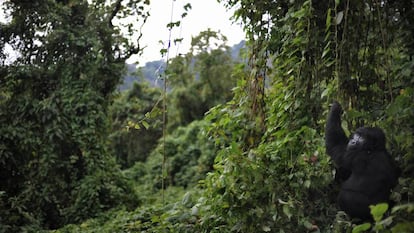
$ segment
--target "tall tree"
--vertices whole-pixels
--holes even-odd
[[[140,51],[137,41],[130,39],[140,37],[139,31],[133,29],[138,25],[129,25],[129,31],[120,29],[125,17],[137,17],[138,21],[144,22],[147,15],[143,8],[149,1],[134,0],[100,1],[73,0],[61,1],[55,0],[17,1],[6,1],[5,13],[10,20],[0,26],[0,44],[12,47],[17,58],[14,62],[7,56],[0,57],[1,66],[0,71],[0,85],[3,92],[0,103],[0,173],[2,177],[0,184],[0,213],[1,217],[0,230],[15,232],[20,231],[21,227],[28,224],[39,227],[56,228],[66,223],[79,221],[92,216],[101,211],[133,199],[134,194],[121,175],[107,149],[108,124],[107,111],[111,96],[123,74],[126,58]]]
[[[181,57],[174,58],[169,65],[168,75],[172,88],[171,100],[173,107],[171,111],[171,119],[170,126],[175,127],[181,125],[185,125],[194,120],[201,119],[208,110],[215,105],[223,103],[231,99],[232,95],[231,89],[236,85],[236,77],[231,75],[234,64],[229,47],[226,44],[227,38],[219,33],[209,29],[192,38],[190,52]]]

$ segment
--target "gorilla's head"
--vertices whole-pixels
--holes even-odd
[[[385,147],[386,141],[384,132],[379,128],[373,127],[361,127],[363,128],[358,128],[351,136],[347,146],[347,150],[365,150],[369,151],[380,150],[385,150]]]

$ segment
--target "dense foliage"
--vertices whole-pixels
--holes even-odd
[[[226,44],[226,37],[217,32],[209,30],[202,32],[197,36],[192,39],[190,52],[184,55],[172,59],[167,72],[169,85],[173,88],[169,105],[170,109],[169,114],[169,128],[173,129],[181,125],[185,125],[195,120],[201,119],[208,110],[212,107],[230,100],[232,97],[231,89],[236,86],[236,77],[231,75],[233,64],[230,48]]]
[[[140,51],[136,44],[122,36],[118,27],[113,24],[114,18],[122,18],[123,13],[143,15],[142,8],[146,3],[138,1],[130,1],[130,9],[122,7],[118,1],[109,6],[101,1],[93,1],[91,5],[84,1],[7,1],[5,6],[10,21],[0,27],[0,44],[10,46],[17,57],[13,62],[12,57],[2,56],[1,61],[0,144],[0,171],[2,178],[0,182],[0,232],[22,232],[26,230],[41,228],[56,228],[71,222],[78,222],[114,207],[124,205],[130,208],[136,205],[137,200],[132,188],[122,174],[108,150],[109,121],[107,116],[112,94],[123,75],[125,60],[130,54]]]
[[[7,232],[56,228],[68,223],[84,221],[80,224],[69,224],[53,232],[372,232],[414,232],[414,226],[414,145],[414,90],[413,86],[414,18],[414,1],[301,0],[295,1],[219,0],[226,7],[235,9],[234,18],[244,25],[248,48],[246,62],[234,63],[223,36],[209,29],[194,37],[190,53],[169,60],[165,73],[160,78],[167,81],[168,87],[163,92],[141,83],[117,96],[113,95],[124,66],[125,51],[136,50],[107,19],[116,15],[118,1],[106,8],[97,1],[90,5],[80,1],[61,3],[37,1],[40,8],[32,8],[18,1],[11,1],[13,21],[1,27],[0,43],[13,45],[22,54],[17,61],[9,65],[3,59],[0,102],[0,172],[4,178],[0,183],[0,232]],[[334,180],[334,169],[325,149],[323,132],[328,108],[333,99],[344,105],[344,127],[348,133],[360,126],[379,126],[386,132],[388,149],[402,171],[399,183],[392,193],[393,207],[382,204],[371,207],[374,221],[365,223],[354,221],[337,209],[336,198],[339,186]],[[77,20],[63,20],[82,14],[83,27],[76,27]],[[160,117],[167,109],[168,122]],[[121,173],[115,162],[126,168]],[[52,11],[42,11],[48,5]]]
[[[162,133],[162,125],[159,106],[157,104],[161,99],[161,91],[157,88],[151,88],[146,83],[140,84],[134,83],[132,89],[121,93],[115,100],[110,109],[112,116],[112,128],[110,136],[111,146],[118,163],[124,168],[132,167],[136,161],[145,161],[149,154],[155,147]],[[148,128],[149,124],[151,124],[152,128]]]
[[[204,207],[208,210],[203,214],[201,225],[206,232],[303,232],[307,231],[340,232],[351,226],[341,221],[335,222],[336,214],[331,176],[323,146],[321,131],[324,125],[325,111],[333,98],[347,104],[347,127],[350,131],[361,125],[379,125],[387,130],[390,150],[403,170],[400,186],[394,192],[395,200],[403,205],[412,200],[412,136],[413,128],[412,57],[411,42],[407,43],[407,34],[413,33],[407,24],[412,16],[407,14],[412,5],[385,1],[380,3],[364,1],[307,1],[273,2],[243,1],[223,1],[229,6],[237,6],[236,17],[245,22],[247,34],[254,40],[251,44],[255,67],[240,88],[240,94],[224,108],[219,108],[208,117],[215,119],[211,132],[224,141],[220,142],[223,148],[218,154],[216,172],[207,177]],[[387,228],[412,230],[413,215],[406,212],[413,212],[410,208],[396,208],[396,214],[377,224],[382,226],[374,229],[379,230]],[[411,120],[394,122],[394,111],[404,112],[403,117],[410,116]],[[267,89],[263,79],[264,72],[271,83]],[[259,139],[253,129],[259,129],[263,136]],[[272,66],[262,65],[272,60]],[[256,53],[255,46],[260,46],[261,50]]]

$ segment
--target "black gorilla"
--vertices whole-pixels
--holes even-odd
[[[347,138],[341,126],[341,119],[342,109],[339,103],[334,102],[331,107],[327,121],[325,133],[325,138],[327,154],[332,158],[336,167],[336,179],[340,180],[342,184],[338,197],[339,207],[349,215],[354,218],[358,218],[363,220],[367,220],[371,218],[369,206],[380,203],[390,202],[389,197],[391,189],[397,184],[398,176],[398,170],[394,162],[385,147],[385,136],[382,130],[378,128],[371,128],[365,127],[359,128],[351,135],[350,139]]]

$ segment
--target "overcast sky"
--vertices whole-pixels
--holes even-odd
[[[244,39],[245,35],[240,25],[229,19],[233,15],[233,11],[226,10],[224,6],[215,0],[150,0],[150,15],[142,30],[143,36],[140,42],[141,49],[145,47],[142,57],[134,57],[126,62],[130,63],[139,62],[139,65],[144,65],[145,62],[164,59],[159,52],[164,46],[158,41],[163,41],[166,45],[169,37],[169,29],[166,27],[173,17],[173,22],[181,20],[181,16],[184,11],[183,6],[190,2],[192,8],[181,22],[181,27],[175,27],[172,31],[172,40],[183,37],[183,41],[177,45],[172,44],[170,50],[170,57],[173,57],[180,53],[182,54],[188,52],[192,37],[197,36],[199,32],[207,30],[209,28],[215,31],[219,31],[229,39],[227,45],[231,46],[238,43]],[[4,21],[4,16],[2,11],[0,11],[0,21]],[[6,0],[0,0],[1,5]]]
[[[141,65],[147,61],[159,60],[163,59],[159,51],[164,47],[158,41],[168,41],[169,32],[166,26],[171,21],[171,13],[173,8],[173,21],[177,21],[181,19],[181,14],[184,12],[183,7],[185,4],[190,3],[192,7],[187,16],[182,20],[181,29],[177,27],[173,28],[172,35],[172,41],[176,38],[183,38],[183,42],[176,47],[172,44],[170,51],[170,56],[174,56],[178,53],[187,53],[190,46],[191,37],[197,36],[199,32],[207,30],[209,28],[215,31],[219,31],[228,38],[228,45],[231,46],[238,43],[244,39],[245,35],[240,25],[229,19],[233,15],[233,11],[227,11],[223,5],[214,0],[174,0],[151,0],[150,11],[151,16],[143,27],[143,36],[141,40],[141,47],[146,46],[143,56],[138,59]]]

